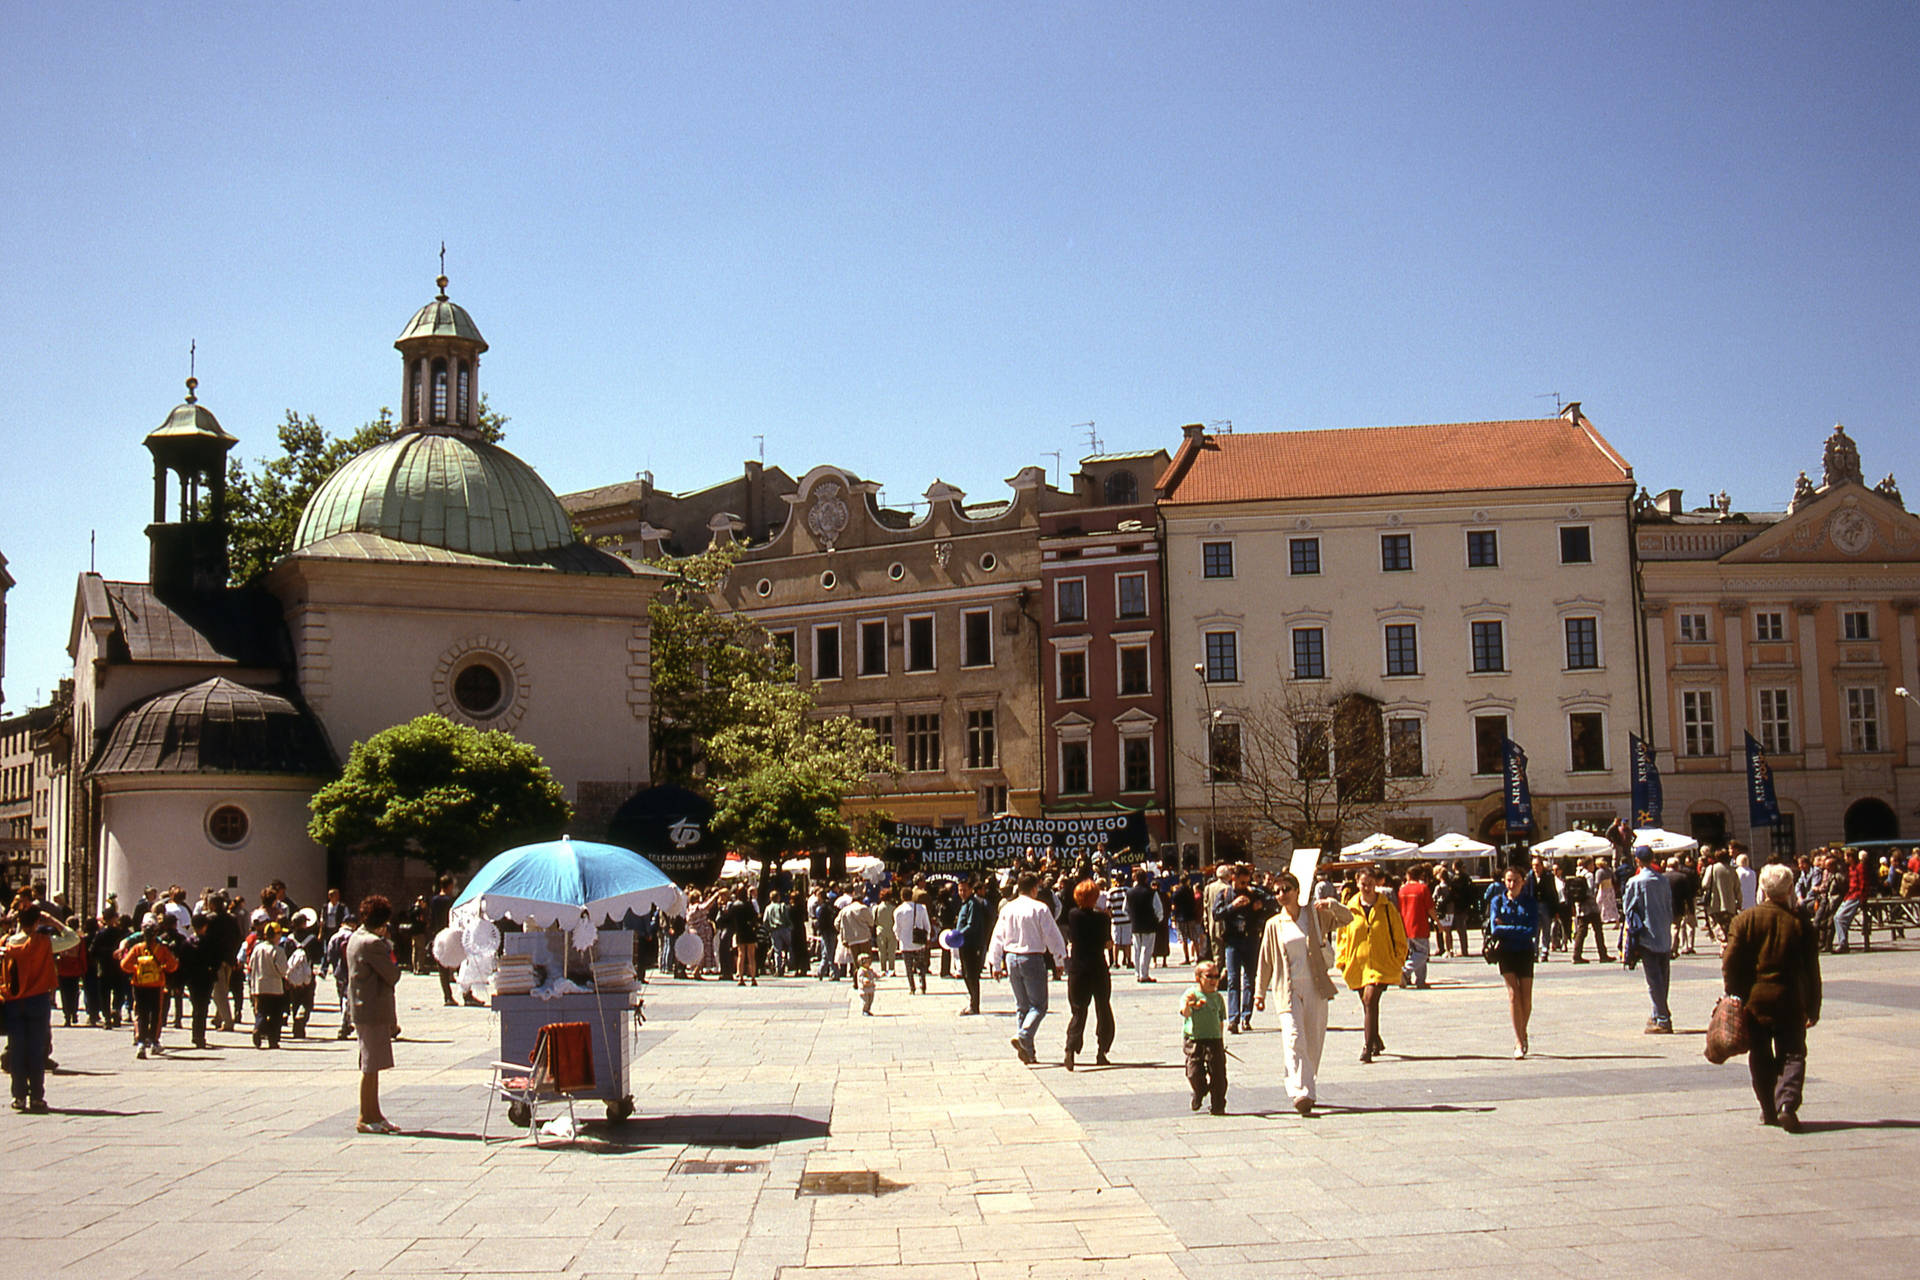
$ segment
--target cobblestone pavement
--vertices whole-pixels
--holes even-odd
[[[533,1147],[522,1130],[480,1141],[497,1024],[486,1010],[442,1008],[429,978],[401,984],[405,1033],[384,1099],[402,1137],[354,1134],[355,1046],[326,1038],[257,1053],[243,1035],[137,1062],[126,1033],[56,1029],[50,1115],[0,1117],[10,1270],[25,1275],[333,1278],[414,1273],[992,1280],[1002,1277],[1555,1276],[1914,1275],[1912,1172],[1920,1152],[1920,1103],[1912,1073],[1920,1036],[1920,949],[1828,959],[1827,1015],[1814,1033],[1803,1135],[1760,1127],[1742,1062],[1714,1068],[1700,1054],[1719,966],[1706,955],[1675,962],[1676,1036],[1644,1036],[1645,992],[1638,974],[1557,960],[1539,969],[1531,1059],[1514,1062],[1499,979],[1476,958],[1435,962],[1433,989],[1388,994],[1381,1029],[1391,1051],[1371,1066],[1358,1065],[1357,1001],[1336,1001],[1316,1116],[1295,1116],[1282,1089],[1275,1019],[1231,1040],[1229,1116],[1190,1114],[1179,1069],[1178,970],[1147,986],[1116,973],[1114,1066],[1063,1070],[1064,987],[1040,1035],[1042,1065],[1024,1068],[1009,1049],[1010,1002],[1002,985],[979,1018],[958,1018],[959,984],[936,981],[929,997],[883,981],[875,1017],[861,1017],[844,984],[655,981],[634,1070],[639,1113],[625,1126],[591,1125],[581,1142]]]

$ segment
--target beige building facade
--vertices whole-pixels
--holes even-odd
[[[1827,443],[1823,481],[1815,487],[1803,473],[1788,512],[1734,512],[1724,500],[1687,512],[1677,490],[1641,504],[1634,528],[1643,587],[1653,741],[1663,780],[1665,824],[1711,843],[1739,837],[1761,852],[1791,854],[1838,839],[1906,838],[1920,835],[1920,721],[1908,693],[1920,685],[1920,519],[1906,511],[1891,476],[1872,489],[1863,482],[1856,448],[1838,427]],[[1768,758],[1783,821],[1776,827],[1753,830],[1747,805],[1745,741],[1750,733]]]
[[[1517,422],[1223,435],[1190,426],[1161,486],[1178,821],[1185,833],[1220,826],[1212,845],[1225,858],[1251,843],[1256,854],[1286,842],[1257,825],[1207,767],[1212,739],[1230,753],[1278,701],[1307,699],[1357,713],[1400,801],[1384,826],[1411,839],[1455,832],[1496,841],[1504,835],[1500,749],[1508,737],[1527,750],[1538,837],[1571,825],[1600,826],[1626,813],[1628,733],[1638,728],[1636,623],[1630,545],[1631,470],[1574,404],[1559,418]],[[1369,833],[1342,830],[1348,842]]]

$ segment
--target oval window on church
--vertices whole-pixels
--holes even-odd
[[[238,805],[222,804],[212,810],[207,817],[207,829],[209,837],[216,843],[224,847],[236,847],[245,841],[250,830],[250,821],[246,812]]]
[[[475,659],[458,670],[451,681],[451,690],[454,701],[462,712],[476,719],[485,719],[499,712],[508,700],[509,689],[507,678],[501,670],[485,659]]]

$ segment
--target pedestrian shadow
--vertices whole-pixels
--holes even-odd
[[[157,1114],[157,1112],[147,1110],[125,1111],[97,1108],[62,1107],[49,1105],[48,1114],[55,1115],[91,1118],[129,1118]]]
[[[54,1067],[48,1069],[47,1074],[60,1077],[99,1077],[114,1076],[121,1073],[114,1071],[91,1071],[77,1068],[65,1067]]]
[[[1089,1062],[1083,1058],[1077,1060],[1075,1074],[1090,1074],[1121,1069],[1134,1070],[1145,1069],[1184,1070],[1183,1064],[1174,1062],[1160,1061],[1110,1061],[1104,1065]]]
[[[1419,1063],[1430,1062],[1484,1061],[1512,1061],[1511,1054],[1458,1054],[1436,1055],[1417,1055],[1398,1053],[1390,1050],[1375,1054],[1376,1060],[1383,1058],[1394,1058],[1402,1061]]]
[[[1805,1120],[1801,1121],[1803,1133],[1833,1132],[1864,1129],[1920,1129],[1920,1120],[1883,1118],[1872,1120]]]
[[[636,1115],[623,1122],[581,1120],[578,1135],[595,1149],[612,1154],[689,1146],[719,1149],[755,1149],[830,1136],[828,1119],[789,1114],[716,1113],[655,1116]],[[482,1142],[482,1134],[452,1128],[403,1129],[397,1137],[452,1142]],[[527,1130],[504,1123],[487,1136],[488,1143],[528,1139]],[[350,1132],[350,1115],[341,1118],[342,1125]]]
[[[1493,1113],[1497,1108],[1490,1105],[1435,1104],[1395,1106],[1365,1106],[1317,1101],[1312,1110],[1304,1116],[1291,1106],[1277,1109],[1240,1112],[1228,1111],[1229,1115],[1240,1114],[1263,1119],[1296,1121],[1334,1115],[1460,1113]]]
[[[1547,1053],[1529,1050],[1528,1059],[1555,1061],[1634,1061],[1643,1060],[1656,1061],[1663,1060],[1661,1055],[1645,1054],[1603,1053],[1585,1054],[1563,1053]]]

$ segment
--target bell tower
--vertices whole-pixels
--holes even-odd
[[[442,273],[436,280],[438,295],[416,313],[393,345],[402,353],[403,371],[400,431],[453,435],[472,440],[479,439],[478,357],[489,347],[466,310],[448,299],[448,278]]]
[[[155,462],[153,522],[147,528],[150,545],[150,583],[163,598],[216,592],[225,588],[229,572],[229,526],[226,505],[226,459],[237,440],[224,431],[213,414],[196,401],[197,377],[186,379],[187,396],[144,441]],[[169,519],[168,482],[171,475],[175,492],[173,519]]]

